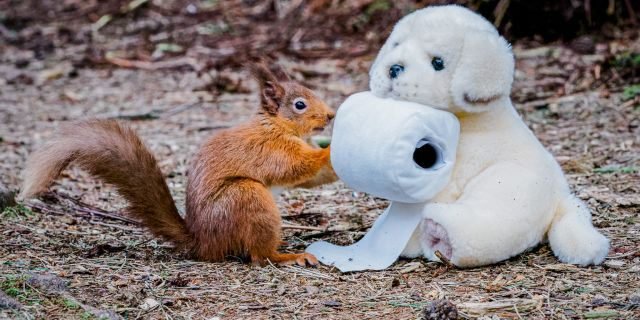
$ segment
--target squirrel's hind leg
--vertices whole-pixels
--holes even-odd
[[[296,264],[300,266],[317,266],[319,262],[314,255],[309,253],[291,254],[280,253],[276,251],[274,251],[265,258],[270,261],[279,265],[291,265]],[[255,263],[262,263],[266,262],[264,257],[260,256],[255,256],[257,257],[252,256],[252,260]]]
[[[225,190],[225,196],[236,201],[227,202],[229,207],[224,211],[230,212],[233,217],[230,227],[235,230],[230,235],[238,237],[240,248],[233,248],[233,252],[243,252],[247,254],[253,263],[263,265],[269,261],[273,263],[282,265],[295,264],[302,266],[318,264],[318,260],[312,255],[307,253],[293,254],[278,253],[278,248],[282,241],[280,213],[271,193],[262,183],[249,179],[244,179],[240,181],[236,181]]]

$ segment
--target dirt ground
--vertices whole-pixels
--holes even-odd
[[[603,266],[580,267],[559,263],[546,244],[494,266],[464,270],[420,259],[402,260],[386,271],[343,274],[324,265],[317,268],[253,266],[237,261],[206,263],[188,260],[117,212],[125,205],[110,186],[98,183],[76,168],[68,169],[52,188],[53,194],[5,210],[0,217],[0,318],[87,319],[99,318],[200,319],[417,319],[432,301],[445,298],[455,304],[461,317],[544,319],[640,319],[640,86],[633,92],[633,75],[625,74],[627,57],[640,57],[638,30],[623,30],[614,38],[600,39],[587,51],[566,45],[516,42],[517,71],[512,97],[523,119],[563,166],[574,192],[592,208],[594,224],[611,239],[611,251]],[[239,63],[206,68],[195,67],[202,59],[179,60],[177,66],[125,64],[136,59],[112,60],[100,63],[78,63],[90,46],[81,41],[51,48],[5,44],[0,52],[0,187],[16,191],[21,183],[20,173],[29,152],[48,139],[59,125],[69,120],[89,118],[117,118],[132,124],[157,156],[179,208],[184,207],[187,161],[207,136],[250,117],[257,106],[256,86]],[[310,227],[285,229],[286,251],[300,251],[313,241],[326,240],[345,245],[358,240],[388,203],[354,191],[339,182],[319,188],[287,190],[278,200],[286,224]],[[336,57],[305,59],[275,52],[279,62],[297,79],[310,86],[335,108],[350,94],[367,88],[367,72],[376,51],[367,51],[347,59]],[[105,37],[94,41],[117,48],[128,40]],[[60,22],[45,22],[39,26],[45,37]],[[106,32],[114,32],[121,26],[116,22]]]

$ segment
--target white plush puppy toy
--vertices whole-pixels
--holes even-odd
[[[375,95],[420,103],[453,113],[459,118],[461,130],[453,175],[448,185],[423,209],[424,220],[403,254],[409,256],[423,254],[430,259],[436,259],[434,253],[437,249],[457,266],[468,267],[490,264],[512,257],[536,245],[547,237],[554,254],[563,262],[582,265],[600,264],[608,253],[609,241],[592,226],[591,215],[586,206],[572,194],[560,167],[553,157],[542,145],[517,114],[509,97],[514,74],[514,58],[509,44],[498,33],[494,26],[478,14],[459,6],[438,6],[420,10],[408,15],[399,21],[379,53],[370,71],[370,88]]]
[[[533,247],[547,238],[554,253],[562,262],[583,265],[602,263],[608,252],[609,241],[594,228],[588,208],[571,193],[560,166],[529,129],[516,112],[510,99],[515,64],[510,45],[487,20],[466,8],[451,5],[431,7],[413,12],[398,22],[370,69],[370,93],[360,93],[348,98],[337,112],[332,145],[332,162],[339,176],[350,186],[394,201],[360,242],[348,247],[338,247],[320,241],[307,248],[325,263],[333,264],[343,271],[386,268],[401,254],[407,257],[423,256],[435,261],[437,250],[458,267],[474,267],[502,261]],[[429,176],[408,160],[422,134],[433,147],[441,165],[424,169],[433,173]],[[361,146],[372,145],[373,152]],[[441,114],[456,115],[450,119]],[[456,118],[460,129],[458,137]],[[416,131],[415,137],[408,131]]]

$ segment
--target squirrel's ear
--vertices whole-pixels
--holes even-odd
[[[272,68],[270,69],[272,73],[278,81],[283,82],[288,82],[292,80],[284,68],[280,65],[276,63],[274,63],[273,65],[272,63]]]
[[[514,75],[514,58],[510,46],[505,39],[495,33],[483,31],[477,31],[466,34],[460,58],[452,79],[451,90],[453,103],[467,112],[482,112],[491,109],[504,97],[509,97]]]
[[[281,103],[285,95],[285,90],[271,71],[266,67],[264,63],[260,63],[252,66],[251,70],[253,75],[259,83],[260,91],[261,105],[264,110],[271,114],[276,114]]]
[[[267,81],[261,87],[261,102],[262,108],[266,111],[271,114],[276,114],[283,100],[285,95],[285,91],[283,87],[277,82]]]

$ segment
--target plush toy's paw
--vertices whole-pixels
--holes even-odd
[[[451,259],[453,252],[448,235],[447,231],[438,223],[431,219],[425,219],[422,224],[421,229],[421,241],[425,249],[431,252],[440,251],[447,259]]]
[[[583,202],[572,196],[565,199],[561,204],[559,210],[560,218],[552,224],[549,230],[548,235],[550,245],[554,253],[562,262],[580,265],[596,265],[603,262],[609,250],[609,240],[595,229],[591,222],[591,214]]]

